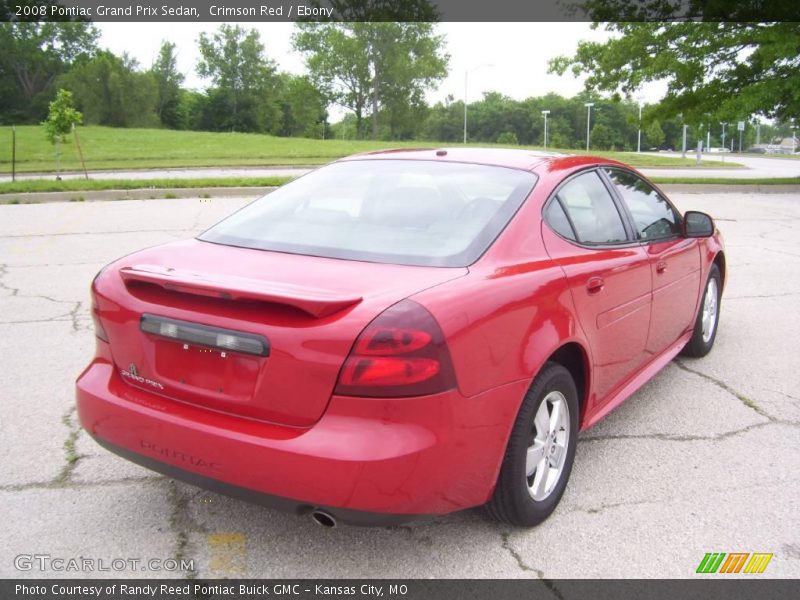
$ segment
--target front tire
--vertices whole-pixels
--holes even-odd
[[[713,347],[717,333],[720,313],[721,289],[721,276],[717,264],[712,264],[706,285],[701,305],[694,328],[692,337],[682,351],[685,355],[698,358],[707,355]]]
[[[497,520],[518,526],[530,527],[541,523],[555,510],[567,485],[574,458],[578,428],[578,396],[574,380],[567,369],[557,363],[547,362],[536,377],[524,399],[510,437],[493,496],[486,507],[489,514]]]

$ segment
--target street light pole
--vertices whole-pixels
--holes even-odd
[[[591,109],[594,103],[584,103],[587,108],[587,123],[586,146],[586,150],[589,151],[590,145],[590,123]]]
[[[544,148],[546,151],[547,147],[547,118],[551,111],[549,110],[542,110],[541,113],[543,115],[544,119]]]
[[[679,116],[680,116],[682,123],[682,158],[686,159],[687,141],[687,126],[684,121],[682,112]]]
[[[722,127],[721,148],[724,152],[721,152],[722,160],[724,163],[725,154],[724,149],[725,151],[725,128],[727,124],[726,122],[721,122],[723,123],[720,123]]]
[[[464,83],[464,111],[463,134],[463,143],[466,144],[467,142],[467,112],[468,90],[468,77],[469,73],[473,72],[481,68],[486,67],[492,67],[492,64],[482,64],[470,69],[465,70]]]

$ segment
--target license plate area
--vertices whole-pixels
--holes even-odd
[[[253,396],[261,366],[262,358],[183,343],[159,339],[155,339],[155,370],[160,381],[171,386],[188,391],[204,392],[216,398],[222,397],[238,402],[249,402]]]

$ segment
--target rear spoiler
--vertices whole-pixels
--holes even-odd
[[[130,282],[142,282],[157,285],[168,290],[189,294],[229,300],[252,300],[292,306],[314,317],[321,318],[335,313],[363,301],[361,296],[339,294],[325,290],[239,277],[223,276],[192,272],[156,265],[137,265],[121,268],[119,272],[126,285]]]

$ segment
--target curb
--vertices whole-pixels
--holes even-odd
[[[0,204],[33,204],[55,202],[83,202],[131,200],[167,199],[178,198],[231,197],[258,197],[274,190],[275,186],[268,187],[225,187],[203,188],[149,188],[126,190],[81,191],[57,192],[44,192],[0,194]]]

